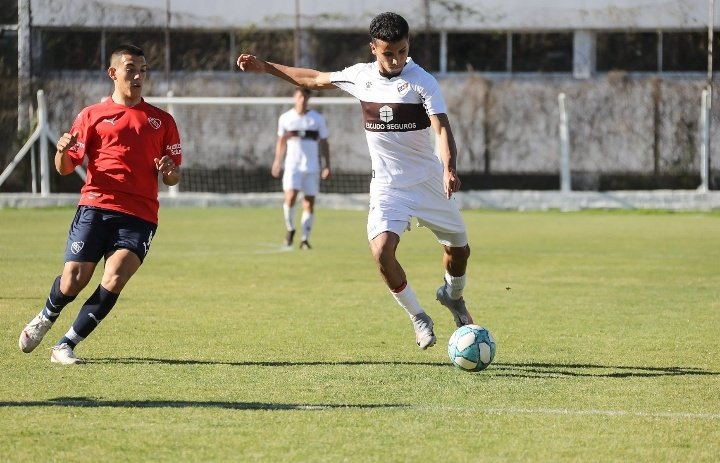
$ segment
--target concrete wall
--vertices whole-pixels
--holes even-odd
[[[495,173],[555,173],[559,171],[558,93],[565,92],[569,120],[571,168],[574,172],[660,174],[697,174],[699,166],[701,80],[632,78],[624,74],[610,74],[602,78],[579,81],[571,78],[490,80],[472,74],[440,78],[460,153],[459,166],[464,171]],[[277,107],[246,107],[176,108],[176,118],[180,127],[188,166],[215,168],[224,166],[253,168],[270,166],[274,149],[277,116],[290,105]],[[50,125],[58,132],[67,130],[77,112],[83,107],[98,101],[111,91],[110,81],[93,73],[71,73],[47,78],[40,84],[47,95]],[[290,96],[291,86],[269,76],[232,73],[173,75],[172,88],[176,96]],[[335,169],[363,173],[370,169],[359,106],[325,107],[316,105],[328,118]],[[716,94],[713,108],[712,167],[720,166],[720,103]],[[146,95],[165,96],[166,87],[152,82],[146,88]],[[322,95],[347,96],[337,89]],[[317,101],[322,97],[315,95],[310,102]]]
[[[395,0],[391,3],[381,0],[301,0],[297,12],[304,27],[365,30],[371,18],[378,13],[390,10],[405,16],[414,30],[429,24],[435,29],[468,30],[626,29],[678,29],[707,27],[708,5],[704,0],[436,0]],[[206,0],[200,3],[192,0],[26,0],[31,2],[34,26],[73,26],[118,28],[127,27],[157,27],[200,28],[295,28],[296,2],[292,0]],[[715,13],[715,24],[720,26],[720,14]]]

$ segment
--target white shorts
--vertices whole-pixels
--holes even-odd
[[[283,191],[292,190],[302,191],[305,196],[315,196],[319,193],[320,172],[291,171],[285,170],[282,180],[283,187]]]
[[[370,204],[367,227],[368,240],[371,240],[383,232],[390,231],[400,236],[410,228],[412,217],[416,218],[419,226],[427,227],[434,233],[439,243],[451,247],[462,247],[468,244],[466,227],[455,198],[447,199],[443,189],[442,178],[432,178],[422,183],[401,189],[393,188],[383,185],[370,185]]]

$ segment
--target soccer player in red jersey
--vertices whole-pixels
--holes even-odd
[[[74,364],[82,362],[74,353],[75,346],[87,337],[110,312],[124,287],[142,264],[157,229],[159,203],[158,198],[158,175],[167,186],[177,185],[181,177],[182,150],[177,125],[170,114],[145,102],[141,95],[147,72],[147,65],[143,50],[133,45],[121,45],[112,52],[108,75],[115,85],[112,95],[100,103],[83,108],[73,123],[71,129],[58,140],[54,166],[61,175],[68,175],[87,158],[87,175],[75,216],[71,224],[66,247],[64,268],[52,285],[44,308],[22,331],[19,340],[21,351],[28,353],[35,349],[65,307],[88,285],[100,259],[105,259],[103,275],[99,285],[83,306],[69,330],[52,349],[51,362],[63,364]]]

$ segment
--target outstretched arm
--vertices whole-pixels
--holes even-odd
[[[314,90],[319,90],[337,88],[330,81],[330,73],[321,72],[313,69],[294,67],[264,61],[258,58],[254,55],[246,54],[241,54],[237,60],[237,64],[240,69],[245,72],[266,73],[282,79],[294,85]]]

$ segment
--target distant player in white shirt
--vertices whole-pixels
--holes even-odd
[[[444,284],[436,291],[436,299],[452,312],[457,327],[473,323],[462,296],[465,287],[467,263],[470,253],[465,225],[452,194],[461,188],[456,169],[457,152],[444,101],[437,81],[409,58],[409,27],[405,19],[394,13],[382,13],[372,20],[370,26],[370,48],[376,62],[355,65],[338,72],[328,73],[267,62],[247,54],[241,54],[236,62],[242,71],[269,73],[296,85],[312,89],[340,88],[360,100],[373,172],[370,188],[370,208],[368,217],[367,234],[373,256],[383,278],[395,299],[407,312],[413,324],[418,346],[424,349],[436,344],[433,321],[420,305],[395,254],[402,234],[409,229],[414,216],[420,225],[429,228],[443,247]],[[430,138],[430,128],[434,132],[436,143]]]
[[[330,164],[327,126],[324,117],[317,112],[308,108],[310,90],[298,86],[294,92],[294,107],[281,115],[278,120],[277,140],[274,160],[271,170],[273,177],[279,178],[284,157],[283,189],[285,194],[283,208],[286,231],[284,246],[291,247],[295,233],[295,206],[299,191],[303,193],[303,210],[301,218],[302,235],[299,249],[311,249],[309,238],[313,224],[315,198],[319,191],[320,178],[327,179],[330,174]],[[324,164],[321,170],[321,157]]]

